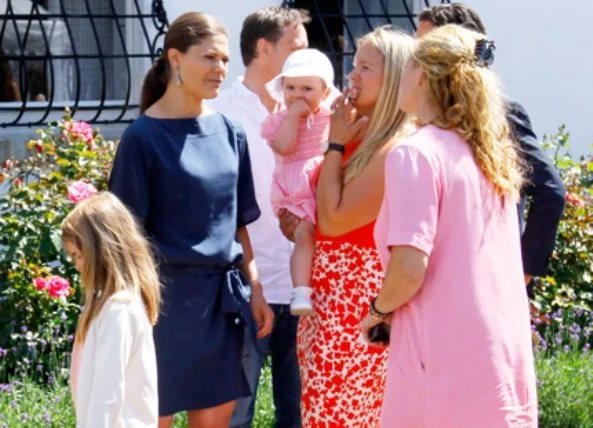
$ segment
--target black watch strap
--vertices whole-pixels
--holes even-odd
[[[344,154],[345,150],[345,146],[341,144],[330,142],[328,142],[326,153],[333,150],[336,151],[341,152],[339,153]]]

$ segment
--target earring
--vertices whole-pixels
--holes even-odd
[[[181,77],[180,71],[178,68],[176,71],[176,75],[175,77],[177,86],[180,87],[183,83],[183,81]]]

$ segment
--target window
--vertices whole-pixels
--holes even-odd
[[[133,0],[0,0],[0,76],[2,84],[0,90],[0,126],[38,125],[46,121],[52,112],[59,114],[67,104],[74,110],[87,111],[85,119],[95,123],[125,122],[130,112],[138,107],[140,85],[145,72],[158,52],[157,46],[167,29],[167,19],[161,1]]]

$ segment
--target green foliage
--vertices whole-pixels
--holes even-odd
[[[554,254],[551,260],[549,276],[540,280],[536,292],[535,304],[546,314],[561,308],[593,309],[593,159],[590,155],[574,161],[569,152],[569,135],[563,125],[557,133],[546,139],[545,145],[552,152],[554,161],[567,190],[566,205],[564,215],[559,227],[558,237]]]
[[[560,353],[552,357],[537,356],[536,363],[538,379],[539,426],[543,428],[580,428],[593,427],[593,354],[589,353],[569,352],[571,353]]]
[[[9,427],[31,428],[46,427],[75,427],[75,417],[68,386],[62,383],[48,388],[28,381],[6,386],[0,385],[0,428]],[[270,368],[269,363],[264,366],[260,380],[260,385],[253,424],[254,428],[272,428],[274,420],[274,410],[272,406],[272,393]],[[182,428],[187,427],[187,417],[182,414],[176,417],[174,428]]]
[[[67,111],[62,120],[38,132],[39,138],[28,143],[31,156],[21,161],[10,159],[4,161],[0,173],[0,182],[8,183],[7,191],[0,200],[0,383],[7,382],[9,378],[28,376],[50,382],[61,375],[61,370],[67,362],[76,321],[79,312],[80,292],[77,272],[67,260],[61,248],[60,227],[63,218],[74,206],[69,197],[69,184],[82,180],[100,189],[105,189],[115,144],[103,139],[99,133],[94,133],[86,123],[72,120]],[[33,282],[38,278],[47,278],[53,275],[63,277],[73,285],[67,296],[59,297],[47,290],[39,290]]]
[[[63,384],[58,384],[52,387],[42,386],[34,382],[27,381],[13,384],[3,390],[0,385],[0,427],[20,427],[24,428],[51,427],[74,427],[76,423],[69,388]]]

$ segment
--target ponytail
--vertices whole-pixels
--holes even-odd
[[[165,56],[161,56],[153,65],[149,70],[145,77],[141,92],[141,96],[140,113],[143,113],[151,106],[163,96],[167,88],[169,71],[168,61]]]
[[[223,34],[228,37],[227,29],[211,16],[198,12],[187,12],[176,19],[170,26],[165,36],[163,49],[163,53],[147,73],[143,83],[141,94],[140,113],[143,113],[164,95],[169,81],[171,70],[167,55],[169,49],[174,49],[185,54],[189,48],[200,43],[207,38],[219,34]]]

